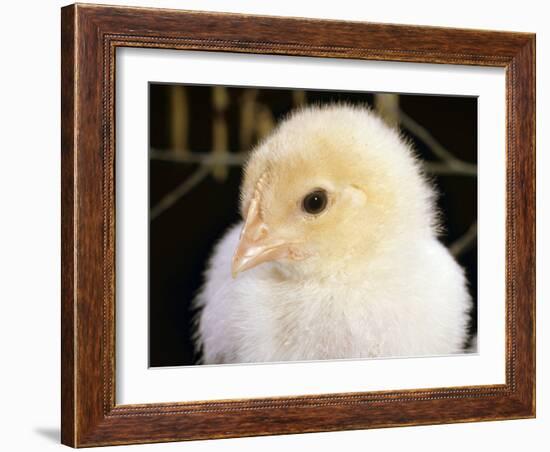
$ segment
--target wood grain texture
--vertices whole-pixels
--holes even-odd
[[[75,220],[74,213],[74,184],[75,132],[75,108],[74,101],[75,67],[74,52],[75,47],[74,34],[74,9],[62,9],[62,21],[61,40],[63,44],[61,53],[62,91],[61,105],[62,115],[61,152],[61,172],[62,176],[61,185],[61,225],[62,229],[61,252],[62,259],[61,286],[62,308],[61,329],[61,354],[62,358],[61,373],[62,403],[61,409],[63,420],[61,439],[64,444],[75,444],[75,438],[75,401],[77,389],[74,384],[75,370],[75,325],[74,318],[76,310],[73,304],[76,299],[74,292],[74,252],[75,248],[74,231]]]
[[[533,34],[240,15],[76,4],[62,9],[62,442],[73,447],[322,431],[534,417],[535,413],[535,39]],[[116,406],[115,401],[115,182],[114,99],[116,47],[142,47],[288,55],[506,67],[507,129],[506,310],[506,384],[502,385],[202,402]]]

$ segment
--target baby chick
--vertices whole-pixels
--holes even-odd
[[[205,275],[205,283],[195,302],[198,309],[196,339],[203,352],[203,364],[409,356],[451,354],[461,352],[467,337],[467,323],[471,302],[463,270],[437,238],[437,215],[434,203],[434,190],[425,178],[409,144],[369,109],[345,105],[308,108],[295,112],[279,125],[272,135],[254,149],[246,166],[241,191],[241,213],[244,221],[229,229],[215,248]]]

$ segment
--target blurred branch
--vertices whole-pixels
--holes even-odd
[[[292,93],[292,98],[293,106],[294,108],[298,108],[302,107],[306,105],[307,97],[307,93],[303,90],[293,90]]]
[[[449,246],[449,250],[456,258],[471,248],[477,239],[477,221],[474,221],[465,233]]]
[[[243,152],[237,153],[230,153],[225,151],[216,153],[203,153],[193,152],[181,153],[176,150],[166,151],[151,150],[149,156],[151,160],[166,161],[174,163],[191,164],[200,164],[199,168],[177,187],[162,198],[151,210],[150,219],[153,220],[171,207],[196,186],[218,165],[223,165],[224,167],[235,166],[243,166],[246,160],[247,153]]]
[[[425,128],[401,110],[399,113],[401,123],[404,127],[421,140],[428,146],[435,156],[442,160],[444,164],[437,164],[428,162],[431,166],[435,165],[436,174],[457,174],[474,176],[477,175],[477,166],[471,163],[465,162],[457,158],[434,138],[432,134]]]
[[[226,152],[225,151],[228,147],[228,123],[226,115],[226,111],[229,103],[229,96],[226,88],[222,86],[214,86],[212,93],[212,101],[214,112],[212,134],[212,154],[215,155]],[[219,182],[224,182],[227,177],[227,169],[225,165],[216,163],[212,169],[212,173],[215,179]]]
[[[453,175],[476,176],[476,169],[466,168],[454,166],[451,165],[446,162],[436,162],[424,161],[423,164],[425,170],[428,173],[436,175]]]
[[[201,182],[209,173],[213,169],[209,166],[201,166],[177,187],[162,198],[150,211],[150,219],[151,221],[155,219],[172,206],[181,198]]]
[[[393,127],[397,127],[400,122],[399,95],[398,94],[380,93],[374,95],[374,104],[375,108],[380,115],[389,126]]]
[[[171,147],[179,152],[186,153],[188,134],[189,117],[187,95],[185,86],[180,85],[175,85],[171,87],[170,106],[171,113],[170,116]]]
[[[424,161],[424,168],[429,173],[439,175],[454,175],[477,176],[477,165],[460,160],[456,157],[448,150],[425,128],[410,117],[403,111],[398,109],[398,113],[401,125],[425,143],[440,161],[436,162]],[[465,233],[449,246],[449,250],[454,257],[458,257],[471,248],[477,239],[477,221],[474,221]]]
[[[230,166],[241,166],[246,162],[247,156],[247,152],[230,153],[226,151],[215,153],[217,154],[209,153],[194,152],[192,151],[187,154],[182,154],[176,151],[172,152],[168,151],[161,151],[152,149],[149,154],[149,159],[177,163],[188,164],[215,165],[222,164]]]
[[[185,164],[193,164],[212,165],[221,164],[229,166],[240,166],[244,165],[248,157],[248,153],[243,151],[237,153],[221,152],[217,154],[193,152],[185,154],[175,151],[169,151],[151,150],[149,155],[151,160],[164,161]],[[424,162],[425,169],[428,173],[436,175],[461,174],[460,170],[448,166],[444,163],[430,162]],[[463,174],[472,175],[469,171]]]
[[[256,116],[256,110],[257,98],[259,93],[259,89],[248,89],[243,92],[241,99],[240,118],[241,127],[240,128],[240,146],[245,149],[248,149],[252,144],[255,132]]]
[[[267,137],[271,133],[275,126],[275,120],[271,111],[268,107],[264,105],[258,104],[256,111],[256,126],[257,136],[260,140],[265,137]]]

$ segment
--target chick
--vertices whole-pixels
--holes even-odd
[[[202,363],[209,364],[433,355],[460,353],[467,338],[467,323],[471,302],[463,270],[437,238],[437,214],[434,202],[434,190],[424,175],[410,145],[370,110],[345,104],[301,109],[284,120],[268,138],[254,149],[245,168],[240,205],[243,222],[231,227],[215,248],[205,275],[205,283],[195,302],[200,311],[197,317],[196,339],[203,352]]]

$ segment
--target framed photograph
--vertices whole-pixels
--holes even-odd
[[[74,4],[62,11],[62,443],[78,447],[523,418],[535,417],[535,38],[534,34]]]

